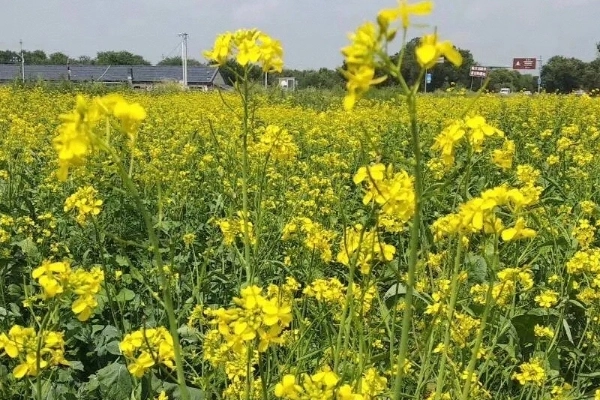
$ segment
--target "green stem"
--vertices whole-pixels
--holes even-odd
[[[415,200],[415,209],[412,224],[410,231],[409,254],[409,259],[407,283],[407,287],[405,299],[405,307],[403,317],[399,352],[397,359],[397,374],[395,380],[393,393],[395,399],[399,400],[401,397],[401,393],[404,370],[403,366],[407,357],[408,347],[408,341],[412,320],[412,308],[416,269],[419,247],[422,206],[422,194],[423,190],[422,175],[422,167],[421,152],[417,122],[416,93],[412,90],[408,95],[408,99],[412,148],[414,157]]]
[[[170,284],[163,268],[164,267],[160,250],[160,245],[159,240],[154,228],[150,214],[143,204],[138,190],[134,183],[129,176],[115,150],[106,143],[101,143],[110,154],[116,164],[118,173],[127,189],[133,198],[138,210],[142,215],[147,231],[152,248],[162,289],[162,295],[169,324],[169,330],[174,342],[174,352],[178,384],[182,400],[190,400],[190,395],[186,383],[183,361],[178,331],[177,320],[175,315],[172,297],[170,291]]]
[[[493,298],[494,276],[499,262],[498,247],[498,239],[497,235],[494,239],[494,255],[492,269],[492,279],[490,279],[488,290],[486,296],[486,303],[480,326],[477,335],[475,343],[473,348],[471,358],[466,373],[466,380],[460,400],[467,400],[469,395],[471,384],[471,377],[474,371],[482,341],[488,318],[491,310],[494,305],[495,301]]]
[[[443,349],[439,367],[438,378],[436,382],[436,387],[435,400],[439,400],[443,391],[446,363],[447,359],[446,352],[449,347],[451,334],[452,321],[458,295],[458,285],[459,275],[458,271],[461,265],[462,245],[460,238],[458,238],[458,244],[457,251],[455,256],[453,273],[451,285],[451,297],[447,312],[447,327],[444,336]]]
[[[41,368],[41,352],[44,336],[44,332],[48,323],[50,319],[51,314],[54,312],[54,308],[48,310],[43,319],[40,325],[37,335],[36,363],[36,397],[38,400],[42,400]]]
[[[252,284],[254,278],[251,266],[250,249],[250,237],[248,229],[248,224],[250,217],[248,211],[248,185],[249,165],[247,148],[249,112],[248,97],[249,93],[248,80],[248,68],[245,68],[244,72],[243,87],[243,120],[242,143],[242,155],[243,159],[242,172],[242,197],[244,237],[244,260],[246,271],[246,277],[248,285]]]

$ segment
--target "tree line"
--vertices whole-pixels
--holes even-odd
[[[61,52],[57,52],[48,54],[41,50],[36,50],[32,51],[23,51],[23,57],[25,65],[67,65],[68,63],[82,65],[152,65],[152,63],[146,60],[143,56],[132,53],[128,51],[106,51],[98,52],[95,57],[85,56],[81,56],[77,58],[73,58]],[[9,50],[0,50],[0,64],[15,64],[21,62],[21,53]],[[182,65],[181,57],[175,57],[163,58],[157,65]],[[188,59],[188,66],[199,66],[204,64],[197,60],[193,59]]]
[[[597,44],[598,57],[589,63],[575,58],[555,56],[547,60],[542,68],[541,75],[544,90],[551,92],[569,93],[580,89],[585,90],[600,89],[600,43]],[[98,52],[95,57],[83,56],[74,59],[59,51],[48,55],[43,50],[23,51],[24,64],[37,65],[64,65],[68,64],[99,65],[152,65],[142,56],[126,51],[108,51]],[[450,87],[461,87],[474,90],[480,89],[484,79],[469,77],[471,66],[480,65],[475,60],[470,50],[457,48],[463,57],[463,64],[458,69],[447,63],[438,64],[431,72],[431,82],[427,84],[427,91],[444,90]],[[345,80],[340,71],[346,66],[342,65],[337,69],[322,68],[315,70],[284,69],[281,73],[268,74],[267,78],[270,85],[277,82],[278,77],[295,77],[299,89],[306,88],[328,89],[343,88]],[[504,87],[508,87],[513,91],[527,90],[532,92],[537,91],[538,77],[509,69],[500,68],[489,71],[488,90],[497,91]],[[415,56],[415,49],[419,42],[419,37],[408,41],[402,64],[402,74],[408,83],[413,83],[419,76],[420,67]],[[232,59],[221,72],[227,84],[233,84],[241,73],[242,68]],[[21,62],[20,53],[8,50],[0,51],[0,64]],[[157,65],[181,66],[182,62],[181,56],[163,58]],[[250,71],[250,78],[258,82],[264,79],[263,73],[257,68]],[[388,78],[378,86],[383,87],[398,85],[397,79]],[[207,64],[194,59],[188,59],[188,66],[201,66]],[[393,61],[398,61],[399,52],[392,56]]]

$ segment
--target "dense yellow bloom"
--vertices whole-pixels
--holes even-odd
[[[554,305],[558,303],[558,292],[557,292],[553,290],[545,290],[535,297],[535,301],[537,302],[540,307],[550,308],[554,306]]]
[[[316,251],[320,253],[321,259],[325,262],[330,262],[332,259],[332,253],[331,246],[332,242],[336,236],[335,232],[326,229],[319,223],[305,217],[296,217],[284,226],[282,240],[288,240],[293,236],[299,236],[303,237],[303,243],[305,247],[311,251]]]
[[[70,113],[61,115],[62,123],[58,129],[58,135],[54,140],[54,146],[58,154],[59,166],[60,168],[57,175],[60,180],[66,180],[69,167],[83,164],[85,159],[90,152],[93,141],[92,130],[99,121],[100,114],[95,107],[90,107],[82,96],[78,95],[76,99],[76,109]]]
[[[525,221],[523,217],[519,217],[515,223],[513,227],[502,230],[502,239],[505,241],[511,241],[515,240],[532,238],[536,236],[536,231],[525,226]]]
[[[251,64],[259,65],[263,71],[268,72],[274,71],[281,72],[283,67],[283,49],[280,41],[273,39],[268,35],[256,29],[248,29],[244,30],[238,30],[232,33],[228,32],[217,36],[213,48],[203,53],[205,57],[220,66],[224,66],[228,59],[235,59],[240,65],[245,66]]]
[[[468,133],[468,139],[472,147],[475,152],[482,152],[482,144],[487,137],[495,136],[502,137],[504,136],[504,133],[500,130],[490,125],[486,122],[485,118],[479,115],[466,119],[465,122],[466,126],[469,128]]]
[[[379,83],[385,80],[386,76],[375,78],[375,71],[377,64],[377,57],[383,46],[382,37],[376,26],[370,22],[366,22],[358,28],[356,32],[349,35],[351,41],[350,45],[342,49],[346,64],[346,70],[342,70],[342,73],[347,80],[346,86],[347,93],[344,99],[344,108],[348,110],[352,109],[356,101],[366,93],[370,87]]]
[[[529,362],[521,364],[519,368],[521,372],[513,374],[513,379],[518,380],[521,385],[525,385],[530,383],[538,386],[542,386],[545,381],[546,377],[546,373],[542,363],[539,359],[534,359]]]
[[[79,189],[72,195],[65,200],[64,211],[68,212],[75,209],[78,213],[76,217],[77,222],[81,225],[85,225],[88,218],[96,216],[100,213],[103,202],[101,199],[97,199],[98,191],[91,186],[86,186]]]
[[[101,285],[104,280],[104,272],[98,267],[94,267],[89,272],[82,269],[75,270],[68,278],[69,286],[74,294],[75,294],[79,297],[72,303],[72,310],[80,321],[85,321],[89,319],[97,305],[96,295],[98,294],[101,288]]]
[[[513,159],[515,152],[515,145],[513,140],[506,140],[503,145],[502,149],[494,150],[492,154],[492,160],[494,164],[501,168],[505,170],[512,168]]]
[[[314,399],[333,400],[334,396],[335,388],[340,379],[335,373],[328,370],[324,370],[313,375],[302,374],[298,382],[294,375],[286,375],[281,382],[276,385],[274,393],[276,397],[293,400],[298,399]]]
[[[169,331],[163,327],[142,329],[127,334],[120,343],[119,347],[122,353],[128,359],[128,370],[134,377],[141,378],[145,374],[147,370],[153,367],[156,363],[164,365],[170,369],[174,369],[174,344],[173,339]]]
[[[464,126],[461,121],[457,121],[447,127],[434,139],[434,143],[431,148],[433,150],[440,151],[441,155],[440,156],[443,162],[446,166],[450,166],[454,164],[455,154],[455,149],[459,141],[464,137],[466,132]]]
[[[75,109],[69,113],[62,114],[60,118],[62,122],[58,129],[58,134],[53,141],[54,147],[58,155],[59,170],[57,172],[58,179],[62,181],[67,179],[69,167],[83,165],[86,159],[91,153],[93,148],[100,145],[99,137],[95,134],[95,130],[100,121],[105,118],[115,117],[121,122],[121,129],[133,140],[142,121],[146,118],[146,112],[138,103],[129,104],[120,96],[111,94],[103,97],[99,97],[90,102],[80,95],[77,96]]]
[[[217,327],[218,333],[226,349],[240,355],[246,350],[249,342],[257,341],[257,350],[264,353],[271,344],[282,344],[281,334],[290,324],[292,320],[291,305],[285,299],[277,297],[266,297],[262,295],[262,289],[257,286],[248,286],[240,290],[241,297],[232,299],[236,306],[228,309],[221,308],[214,310],[209,309],[205,310],[205,314],[213,319],[209,322]],[[205,358],[215,363],[219,359],[211,360],[210,354],[205,354]]]
[[[62,332],[47,331],[43,332],[42,338],[38,338],[39,333],[36,332],[34,328],[24,327],[15,324],[7,333],[0,333],[0,351],[3,350],[10,358],[16,359],[20,362],[13,370],[13,375],[16,379],[20,379],[26,376],[35,377],[40,371],[45,369],[50,366],[69,365],[68,361],[64,357],[64,341]],[[38,351],[38,342],[40,346]]]
[[[393,245],[386,244],[376,231],[367,230],[363,229],[362,225],[358,224],[351,228],[347,228],[340,247],[340,251],[335,259],[342,264],[348,267],[355,263],[363,274],[369,274],[373,263],[377,261],[387,262],[392,260],[396,251]]]
[[[547,338],[552,339],[554,336],[554,331],[551,327],[547,326],[543,326],[536,324],[534,327],[534,332],[535,336],[542,338],[546,337]]]
[[[366,183],[366,190],[363,200],[363,204],[368,204],[373,202],[381,207],[381,223],[385,229],[391,232],[397,232],[401,230],[403,225],[411,219],[414,213],[415,207],[415,197],[413,180],[404,169],[395,173],[392,164],[386,168],[383,164],[375,164],[375,165],[359,168],[354,176],[353,180],[355,184]]]
[[[44,291],[44,298],[51,298],[59,294],[63,293],[65,281],[68,277],[70,273],[70,266],[69,262],[54,262],[44,261],[42,265],[33,270],[32,275],[33,278],[38,280]]]
[[[247,234],[250,244],[256,244],[256,239],[252,222],[248,220],[248,217],[244,215],[243,211],[238,211],[235,217],[227,219],[221,219],[214,221],[219,227],[223,235],[223,240],[226,245],[232,245],[237,237],[244,241]]]

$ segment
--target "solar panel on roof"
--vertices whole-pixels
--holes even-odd
[[[133,83],[154,83],[164,81],[182,81],[182,68],[178,66],[126,66],[70,65],[70,80],[76,81],[127,82],[131,74]],[[67,67],[62,65],[25,65],[25,79],[40,79],[53,81],[69,79],[69,71]],[[188,68],[188,84],[203,84],[212,83],[217,71],[215,67],[196,66]],[[11,64],[0,64],[0,80],[9,81],[21,77],[21,70],[19,65]]]

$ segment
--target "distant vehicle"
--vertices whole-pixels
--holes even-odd
[[[581,96],[587,93],[585,91],[580,89],[581,90],[577,90],[573,92],[574,94],[578,96]]]
[[[529,95],[527,96],[532,95],[532,92],[528,90],[523,92],[524,95]]]
[[[501,88],[499,92],[500,95],[507,95],[511,93],[511,92],[510,88]]]

